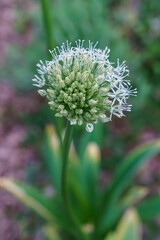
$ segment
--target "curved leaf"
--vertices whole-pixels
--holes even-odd
[[[97,193],[98,189],[98,175],[99,171],[100,155],[100,151],[97,145],[98,144],[91,142],[93,143],[89,143],[87,147],[83,158],[80,163],[80,159],[76,159],[78,160],[73,162],[72,158],[72,152],[70,152],[70,161],[71,165],[70,163],[69,176],[69,180],[72,196],[73,201],[72,202],[73,207],[76,206],[76,210],[80,217],[83,222],[89,221],[95,213],[95,203],[97,199],[98,195]]]
[[[148,221],[153,219],[159,216],[160,216],[160,195],[155,195],[157,196],[149,197],[149,198],[145,200],[137,206],[137,210],[141,219],[144,221]]]
[[[110,210],[117,202],[129,185],[136,172],[142,165],[144,163],[151,158],[160,151],[160,139],[153,141],[142,145],[131,152],[124,160],[118,168],[118,170],[114,178],[109,187],[106,188],[102,205],[102,208],[100,212],[101,220],[100,219],[99,224],[98,228],[105,232],[106,226],[106,222],[108,214],[110,215]]]
[[[45,240],[60,240],[60,237],[58,232],[56,228],[52,225],[46,225],[43,229],[44,234],[45,236]]]
[[[95,142],[90,142],[87,146],[83,159],[81,161],[81,175],[83,186],[83,188],[85,192],[86,198],[88,203],[92,218],[96,217],[96,211],[99,198],[100,195],[98,185],[99,176],[100,160],[100,150],[98,146]]]
[[[105,226],[105,230],[108,231],[108,230],[113,228],[113,226],[116,226],[120,218],[124,212],[127,208],[132,206],[136,204],[142,200],[148,193],[148,192],[147,188],[143,187],[137,187],[139,186],[135,187],[134,187],[129,190],[117,204],[113,205],[110,207],[110,211],[108,211],[106,215],[106,220],[104,217]]]
[[[123,197],[120,201],[120,204],[127,206],[129,206],[134,205],[138,203],[147,196],[148,192],[149,192],[147,188],[145,187],[137,186],[135,186],[130,189],[129,190]]]
[[[56,190],[60,192],[61,173],[61,160],[59,150],[59,140],[56,133],[56,130],[53,125],[49,125],[46,127],[45,142],[45,149],[44,153],[46,160],[46,164],[47,162],[48,169],[52,182],[53,186],[57,189]]]
[[[12,195],[23,204],[27,207],[34,211],[36,213],[46,221],[55,226],[59,226],[60,229],[60,227],[67,232],[69,232],[73,234],[73,229],[63,206],[56,198],[52,199],[49,199],[42,194],[34,187],[24,183],[20,182],[19,181],[7,178],[0,178],[0,188],[4,189],[5,190]]]
[[[21,183],[15,180],[14,180],[7,178],[0,178],[0,188],[2,188],[11,194],[16,198],[22,203],[26,206],[30,208],[34,211],[44,219],[49,222],[55,222],[55,217],[53,213],[54,212],[48,199],[43,196],[37,189],[27,185],[28,184]]]
[[[116,232],[110,234],[104,239],[107,240],[141,240],[141,226],[138,215],[134,209],[129,209],[124,215],[117,228]]]
[[[119,225],[118,226],[116,234],[118,240],[140,240],[141,238],[141,226],[137,212],[133,209],[129,209],[125,214],[122,219]]]

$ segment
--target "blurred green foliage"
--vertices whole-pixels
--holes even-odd
[[[99,42],[98,47],[103,48],[107,45],[111,50],[110,60],[115,62],[118,56],[122,62],[125,59],[130,70],[130,78],[133,84],[138,90],[138,96],[130,100],[133,104],[133,109],[131,113],[127,114],[129,125],[129,131],[126,124],[125,129],[123,133],[113,133],[112,130],[119,125],[113,119],[113,127],[103,124],[98,124],[92,134],[84,133],[83,127],[77,127],[74,136],[75,144],[81,159],[84,155],[86,146],[90,141],[95,141],[104,152],[107,147],[111,152],[108,161],[104,161],[108,156],[105,152],[103,155],[102,167],[112,172],[117,167],[117,163],[121,162],[125,153],[126,145],[137,141],[140,136],[140,131],[146,127],[153,128],[155,132],[159,132],[160,128],[160,112],[159,110],[160,96],[160,19],[159,15],[160,9],[160,5],[159,0],[146,0],[145,2],[141,0],[98,0],[66,0],[55,0],[50,2],[52,3],[52,14],[53,34],[54,42],[59,45],[67,40],[73,42],[78,39],[90,40],[93,42]],[[30,11],[26,11],[19,8],[16,9],[16,21],[14,27],[17,32],[22,35],[27,31],[26,26],[30,26],[29,32],[33,35],[32,40],[24,46],[18,43],[9,46],[8,50],[6,63],[1,68],[0,78],[11,82],[17,90],[23,92],[33,90],[32,82],[31,80],[36,71],[36,64],[40,59],[44,60],[48,58],[48,50],[46,46],[46,38],[45,31],[42,19],[41,9],[39,1],[35,0],[31,2],[33,6]],[[36,114],[22,115],[23,122],[30,127],[26,143],[31,142],[38,143],[36,148],[40,149],[41,145],[39,137],[43,130],[46,123],[52,122],[53,115],[45,104],[37,110]],[[146,202],[138,209],[139,213],[145,212],[146,206],[150,204],[155,206],[151,215],[157,212],[159,208],[157,200],[151,199],[151,203]],[[50,232],[50,225],[43,228]],[[148,218],[147,214],[141,219],[145,220]],[[54,180],[58,186],[57,179]],[[151,232],[151,239],[154,237]]]
[[[75,216],[88,240],[90,239],[94,240],[108,239],[108,234],[116,229],[121,217],[128,208],[132,206],[136,208],[141,220],[148,221],[160,214],[160,199],[158,194],[153,197],[149,197],[143,202],[140,201],[148,194],[148,189],[141,186],[132,188],[132,180],[136,173],[143,163],[147,161],[154,156],[160,151],[160,140],[156,140],[140,146],[127,155],[123,162],[119,164],[113,178],[103,189],[99,186],[100,164],[100,150],[94,142],[87,143],[84,153],[80,159],[72,144],[70,151],[70,162],[68,170],[69,196],[72,210]],[[60,239],[82,239],[72,221],[68,215],[63,203],[60,186],[61,180],[61,164],[62,166],[59,140],[56,134],[55,128],[50,124],[46,130],[44,154],[50,177],[50,194],[48,197],[41,185],[41,191],[34,186],[4,177],[0,178],[0,187],[9,192],[21,202],[40,216],[43,220],[42,224],[47,238],[51,240]],[[120,237],[117,239],[128,240],[132,239],[136,240],[140,239],[140,225],[137,214],[133,211],[128,212],[118,227],[117,233],[109,235],[109,239]]]

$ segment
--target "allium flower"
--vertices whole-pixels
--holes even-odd
[[[128,77],[129,73],[124,61],[121,65],[117,59],[117,65],[115,68],[109,60],[109,53],[110,51],[107,47],[103,50],[96,48],[97,43],[93,46],[89,40],[89,47],[84,49],[83,45],[84,41],[79,40],[74,48],[70,43],[64,44],[59,48],[50,51],[53,58],[51,61],[46,61],[45,64],[41,61],[37,64],[39,76],[35,75],[34,81],[34,85],[42,89],[38,91],[41,96],[46,96],[49,101],[50,108],[56,111],[55,117],[65,117],[69,120],[71,125],[76,124],[81,125],[85,122],[87,131],[90,132],[93,130],[93,124],[98,122],[98,120],[105,122],[111,121],[113,115],[120,117],[124,116],[124,111],[130,111],[132,106],[127,104],[127,100],[130,95],[134,96],[136,93],[136,89],[131,90],[130,81],[125,77]]]

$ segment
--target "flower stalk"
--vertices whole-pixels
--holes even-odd
[[[62,198],[64,202],[68,215],[70,219],[73,224],[77,229],[81,240],[88,240],[88,237],[84,234],[78,221],[77,218],[72,210],[71,204],[70,203],[68,187],[68,160],[69,152],[71,144],[72,138],[73,128],[74,126],[69,124],[71,123],[68,120],[67,122],[64,139],[62,149],[62,167],[61,184]]]
[[[47,49],[51,49],[53,50],[55,46],[55,42],[53,36],[53,23],[51,15],[51,7],[50,0],[41,0],[41,4],[43,15],[44,27],[46,32],[47,44]],[[63,127],[63,120],[61,119],[57,120],[55,117],[55,122],[58,136],[60,141],[60,145],[62,146],[62,141],[61,134]],[[51,56],[48,51],[48,56],[50,59],[50,61],[52,57]]]
[[[62,196],[67,206],[68,198],[68,188],[67,190],[68,180],[67,175],[68,159],[69,151],[72,139],[73,125],[70,125],[69,121],[67,121],[65,136],[64,138],[62,150],[62,173],[61,182]]]
[[[43,15],[44,25],[46,32],[47,41],[47,45],[48,49],[53,49],[55,47],[55,43],[53,37],[53,22],[51,16],[51,11],[50,0],[41,0],[42,9]],[[51,57],[49,53],[49,58]]]

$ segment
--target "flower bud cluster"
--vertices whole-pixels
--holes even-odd
[[[86,130],[90,133],[93,129],[93,124],[98,122],[98,120],[105,122],[111,121],[113,115],[120,117],[124,116],[124,111],[130,111],[131,105],[127,105],[127,100],[130,95],[136,95],[136,89],[131,90],[130,81],[125,79],[129,74],[124,61],[121,65],[117,60],[117,65],[115,68],[108,60],[110,50],[106,47],[104,50],[98,49],[89,42],[89,48],[83,48],[83,41],[80,41],[76,43],[76,47],[72,47],[67,41],[66,47],[64,43],[60,48],[50,51],[53,58],[51,61],[46,61],[45,64],[41,61],[37,65],[38,69],[37,70],[40,76],[35,75],[34,81],[34,85],[42,89],[37,92],[42,96],[47,97],[50,108],[56,112],[55,117],[66,117],[72,125],[76,124],[81,125],[86,122]]]

